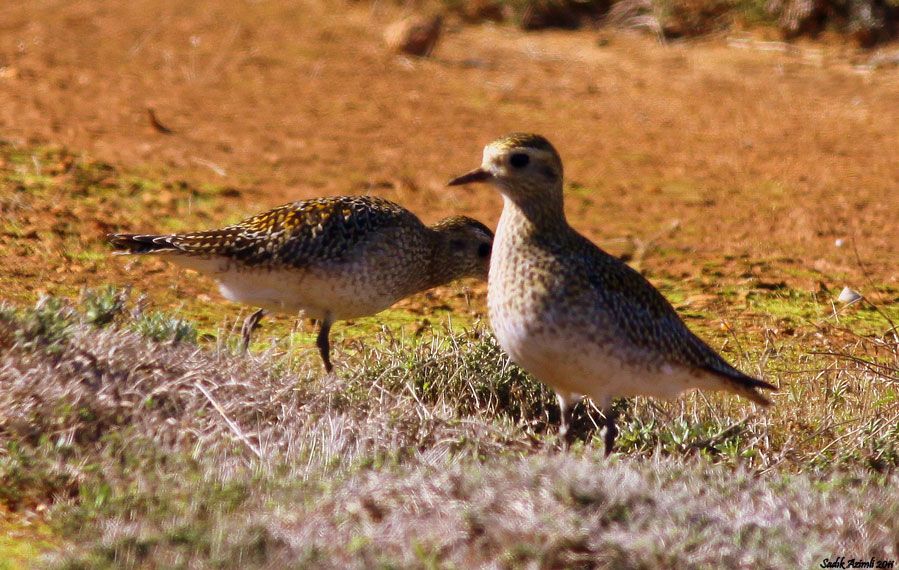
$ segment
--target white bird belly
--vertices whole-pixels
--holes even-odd
[[[327,315],[336,320],[350,319],[374,314],[389,307],[403,296],[393,287],[378,287],[373,285],[367,275],[356,267],[350,266],[344,268],[282,269],[248,268],[239,266],[228,260],[179,257],[172,259],[181,265],[204,273],[217,281],[222,296],[229,300],[262,308],[274,313],[296,314],[302,311],[306,317],[321,319]]]
[[[648,355],[628,354],[588,335],[530,320],[527,314],[510,315],[491,311],[491,321],[500,346],[510,355],[511,359],[539,380],[563,394],[583,394],[592,398],[597,405],[604,407],[617,397],[649,396],[670,399],[692,388],[707,387],[710,379],[703,375],[697,375],[682,367],[667,363],[655,361]]]

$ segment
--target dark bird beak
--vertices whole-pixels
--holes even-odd
[[[460,185],[478,182],[485,182],[489,180],[493,177],[491,173],[482,168],[478,168],[467,173],[450,180],[447,185],[449,186]]]

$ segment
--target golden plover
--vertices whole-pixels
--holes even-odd
[[[252,332],[266,311],[297,314],[300,310],[320,323],[317,344],[327,372],[331,372],[329,333],[333,321],[374,315],[409,295],[464,277],[487,278],[493,233],[479,221],[461,216],[447,218],[430,227],[423,224],[413,213],[390,201],[371,196],[341,196],[293,202],[249,218],[237,224],[220,229],[169,235],[112,234],[107,239],[123,254],[163,254],[180,265],[209,275],[217,280],[223,297],[260,308],[243,323],[243,346],[246,350]]]
[[[757,389],[775,389],[772,385],[738,371],[688,329],[669,302],[639,273],[593,244],[569,225],[563,211],[563,162],[554,148],[543,136],[517,133],[500,138],[484,148],[482,166],[449,182],[450,186],[482,181],[492,183],[502,195],[504,204],[497,230],[488,283],[488,312],[499,344],[519,365],[555,389],[562,413],[560,435],[567,436],[570,408],[584,394],[602,407],[606,419],[605,454],[611,453],[617,432],[611,405],[612,398],[642,395],[670,398],[693,388],[731,391],[764,406],[771,403]]]

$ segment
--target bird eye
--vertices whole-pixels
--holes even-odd
[[[510,160],[509,158],[510,163],[513,167],[518,169],[523,168],[529,164],[530,158],[527,154],[523,153],[516,153],[511,155]]]
[[[479,245],[477,253],[479,257],[484,258],[490,255],[491,249],[491,244],[483,243]]]

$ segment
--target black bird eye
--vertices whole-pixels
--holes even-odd
[[[491,249],[491,244],[483,243],[479,245],[477,253],[479,257],[484,258],[490,255]]]
[[[516,153],[511,155],[510,159],[510,163],[513,167],[518,169],[523,168],[529,164],[530,157],[524,153]]]

